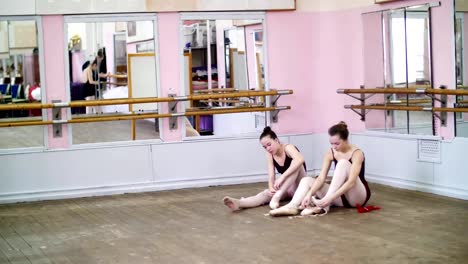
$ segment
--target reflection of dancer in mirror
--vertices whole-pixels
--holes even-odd
[[[82,68],[83,72],[82,76],[82,80],[84,92],[87,97],[94,96],[95,94],[95,85],[99,85],[98,81],[94,80],[94,71],[96,71],[97,67],[97,61],[96,59],[91,63],[88,61],[83,64]]]
[[[96,88],[99,83],[94,76],[97,69],[97,59],[96,59],[91,63],[88,61],[83,64],[82,68],[83,72],[82,77],[83,88],[85,97],[85,100],[93,100],[97,97],[95,97],[96,93]],[[87,107],[86,112],[87,113],[95,113],[96,111],[97,110],[93,107]],[[99,77],[106,77],[109,75],[107,74],[98,74]]]
[[[324,215],[329,211],[330,205],[352,208],[357,204],[364,206],[370,198],[371,193],[367,182],[364,177],[365,169],[365,161],[363,152],[357,147],[350,144],[348,140],[349,133],[347,126],[343,121],[329,128],[330,143],[332,147],[324,156],[322,167],[320,174],[317,178],[306,177],[300,182],[299,186],[290,203],[276,210],[269,211],[272,216],[291,215],[297,215],[302,208],[301,215]],[[332,162],[335,164],[335,170],[330,184],[324,183]]]
[[[260,206],[268,203],[272,209],[278,208],[280,200],[287,197],[292,197],[296,189],[298,184],[302,178],[306,177],[306,168],[303,156],[294,145],[288,144],[281,144],[276,134],[270,127],[266,127],[260,137],[260,142],[263,147],[267,151],[266,156],[269,180],[267,189],[254,196],[238,199],[227,197],[223,199],[224,204],[233,211],[245,208],[250,208]],[[275,168],[282,175],[277,179],[275,179]]]

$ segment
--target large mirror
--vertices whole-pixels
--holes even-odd
[[[37,22],[35,19],[26,19],[18,18],[18,20],[0,20],[0,105],[9,105],[13,106],[16,104],[42,102],[41,89],[40,64]],[[44,146],[44,126],[25,126],[23,127],[16,127],[0,128],[0,149],[35,147]],[[0,111],[0,122],[11,122],[35,120],[38,121],[43,120],[43,110],[10,110]]]
[[[416,88],[430,88],[432,83],[430,48],[430,5],[422,5],[363,14],[364,40],[365,88],[397,88],[401,89]],[[434,133],[432,112],[417,112],[397,110],[392,111],[370,111],[366,116],[366,127],[371,130],[377,130],[396,133],[432,135]],[[391,95],[375,95],[367,100],[366,104],[378,104],[392,106],[432,106],[433,102],[431,98],[419,95],[403,95],[393,94]]]
[[[468,90],[468,54],[466,54],[468,42],[466,39],[468,27],[468,0],[455,0],[455,49],[456,53],[455,55],[456,61],[455,68],[457,89]],[[456,137],[468,137],[468,113],[455,113],[456,131]],[[468,107],[468,96],[457,96],[456,107]]]
[[[66,25],[68,45],[69,76],[70,84],[70,101],[149,97],[157,97],[156,55],[155,50],[155,21],[153,17],[135,19],[127,18],[125,22],[121,19],[108,17],[100,19],[96,17],[95,22],[81,22],[79,17],[70,20]],[[153,119],[133,120],[135,121],[126,120],[72,124],[72,144],[78,144],[153,139],[159,139],[159,128],[157,120]],[[113,105],[106,106],[71,108],[71,118],[111,116],[134,113],[158,113],[157,103],[153,104]]]
[[[203,94],[214,92],[233,92],[249,90],[264,90],[265,88],[263,32],[263,19],[243,20],[239,19],[223,20],[185,19],[182,24],[184,68],[183,73],[185,77],[184,88],[186,95]],[[266,120],[264,113],[240,113],[232,114],[198,116],[185,119],[187,137],[212,135],[225,136],[256,133],[265,126]],[[244,106],[263,106],[265,102],[263,97],[254,98],[230,98],[214,100],[203,100],[187,102],[185,106],[187,111],[194,109],[211,109],[228,108]]]

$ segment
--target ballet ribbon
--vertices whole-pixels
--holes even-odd
[[[358,204],[356,204],[356,206],[358,213],[367,213],[372,211],[381,209],[381,207],[377,206],[370,205],[366,206],[364,206],[364,207]]]

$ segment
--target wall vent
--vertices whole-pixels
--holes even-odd
[[[421,161],[439,163],[441,162],[441,147],[440,140],[418,139],[418,160]]]

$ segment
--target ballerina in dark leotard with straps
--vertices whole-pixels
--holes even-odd
[[[245,208],[250,208],[260,206],[269,202],[270,207],[274,209],[279,207],[279,203],[283,198],[292,197],[298,185],[302,178],[306,177],[306,168],[303,156],[294,145],[288,144],[281,144],[278,139],[276,134],[268,127],[266,127],[260,137],[260,141],[262,145],[267,152],[266,156],[267,162],[269,179],[268,184],[269,188],[261,192],[254,196],[238,199],[226,196],[223,200],[224,204],[233,211]],[[282,175],[275,180],[275,168]]]
[[[331,205],[346,207],[353,207],[357,204],[364,206],[369,200],[371,193],[367,182],[364,176],[365,172],[365,160],[363,152],[355,146],[350,144],[348,140],[349,133],[347,126],[343,121],[338,124],[333,126],[329,130],[331,149],[325,154],[320,175],[316,179],[308,177],[302,180],[293,198],[289,204],[275,210],[269,211],[272,216],[291,215],[297,214],[302,210],[301,215],[325,215],[329,210]],[[333,161],[335,166],[335,170],[330,184],[325,183],[326,177]]]
[[[96,71],[97,67],[97,61],[96,59],[91,63],[87,62],[84,66],[82,77],[83,89],[84,94],[86,97],[90,97],[95,96],[95,94],[96,86],[99,85],[99,82],[95,80],[94,75],[94,71]]]

